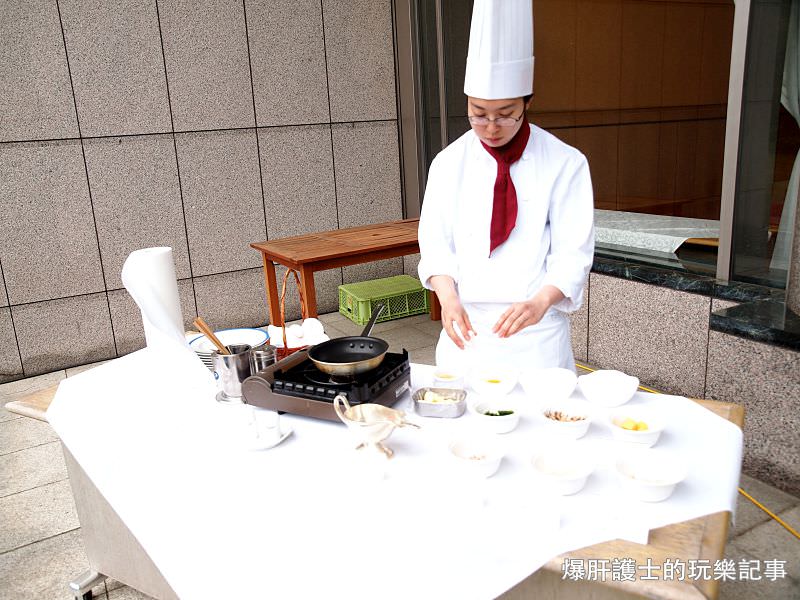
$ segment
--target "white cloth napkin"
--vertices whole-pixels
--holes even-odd
[[[321,343],[330,339],[325,333],[323,325],[318,319],[313,318],[304,319],[301,324],[293,324],[286,327],[287,347],[294,348],[313,345]],[[270,339],[270,344],[277,347],[283,347],[283,328],[270,325],[267,328]]]

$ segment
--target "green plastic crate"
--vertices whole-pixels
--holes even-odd
[[[349,284],[339,285],[339,312],[357,324],[364,325],[369,321],[373,309],[378,301],[383,301],[386,307],[376,322],[381,322],[429,312],[430,308],[428,292],[417,279],[408,275],[401,275],[392,277]]]

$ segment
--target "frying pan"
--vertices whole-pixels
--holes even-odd
[[[308,351],[308,356],[317,368],[330,375],[341,376],[351,376],[368,371],[380,365],[384,358],[389,346],[387,342],[381,339],[369,336],[375,323],[386,305],[379,303],[374,309],[370,319],[360,336],[347,336],[333,339],[311,347]]]

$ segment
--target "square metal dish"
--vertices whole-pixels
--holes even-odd
[[[430,387],[424,387],[415,391],[412,397],[415,411],[418,415],[426,417],[453,418],[459,417],[464,414],[466,407],[466,398],[467,394],[465,390],[461,389]],[[425,392],[432,391],[447,399],[453,401],[432,403],[423,400]]]

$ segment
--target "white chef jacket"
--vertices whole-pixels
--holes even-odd
[[[424,285],[430,289],[429,278],[434,275],[449,275],[454,279],[459,296],[477,333],[488,335],[496,320],[511,303],[530,299],[544,285],[554,285],[566,297],[549,310],[540,324],[528,327],[511,338],[512,353],[533,352],[529,357],[516,357],[520,364],[574,368],[569,341],[569,328],[564,313],[577,310],[582,302],[584,284],[592,263],[594,250],[593,197],[588,164],[583,154],[531,123],[531,134],[521,159],[511,166],[510,173],[517,194],[518,212],[515,226],[507,240],[490,255],[490,229],[497,164],[471,129],[437,155],[430,168],[418,232],[421,255],[419,274]],[[537,331],[552,340],[553,328],[560,329],[558,358],[550,347],[543,357],[537,349]],[[443,331],[437,353],[449,342],[457,350]]]

